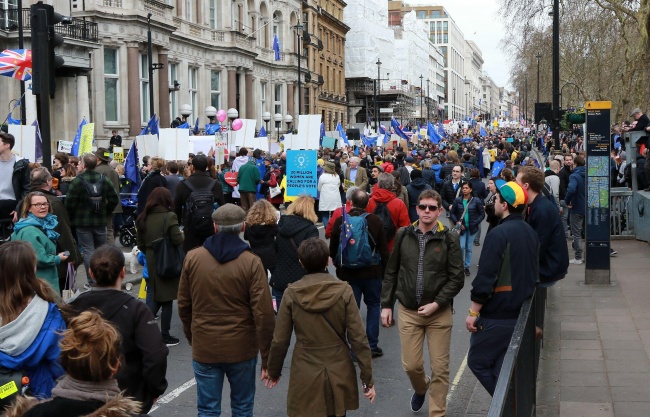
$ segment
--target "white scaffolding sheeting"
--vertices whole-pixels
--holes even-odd
[[[377,78],[377,59],[380,58],[382,62],[381,69],[381,77],[385,78],[388,71],[393,78],[397,72],[397,68],[402,66],[395,62],[395,40],[393,30],[388,28],[387,5],[385,0],[353,0],[348,3],[344,10],[344,22],[351,28],[346,36],[345,49],[345,66],[346,78]]]
[[[429,48],[430,44],[427,24],[423,21],[417,19],[415,11],[411,11],[403,16],[403,27],[396,31],[395,48],[395,58],[401,65],[399,72],[402,80],[406,80],[410,85],[420,87],[420,82],[419,76],[423,75],[425,81],[428,77],[430,60],[429,55]]]

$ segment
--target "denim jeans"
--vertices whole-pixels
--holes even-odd
[[[367,309],[366,320],[366,333],[369,343],[370,350],[377,349],[379,333],[380,311],[381,298],[382,278],[377,276],[377,278],[361,279],[350,279],[348,282],[353,291],[357,305],[360,308],[362,294]]]
[[[330,218],[330,211],[322,211],[321,214],[322,219],[323,227],[326,228]]]
[[[197,397],[198,417],[219,417],[222,411],[221,404],[224,376],[228,378],[231,394],[230,394],[232,417],[252,417],[253,413],[256,382],[256,371],[257,357],[248,360],[232,363],[202,363],[194,360],[192,361],[197,387]]]
[[[471,335],[467,362],[469,367],[478,380],[489,393],[493,395],[502,365],[504,357],[511,339],[517,319],[509,319],[499,320],[480,317],[476,320],[475,325],[479,330]]]
[[[480,243],[481,234],[481,230],[482,224],[480,223],[478,227],[478,230],[474,237],[474,242],[476,243]]]
[[[562,209],[561,216],[561,223],[563,227],[565,233],[568,237],[568,223],[569,209],[566,205],[565,201],[564,200],[560,200],[560,208]]]
[[[463,253],[464,263],[464,268],[469,269],[471,264],[471,260],[473,252],[473,246],[474,238],[475,234],[470,234],[467,228],[464,233],[460,237],[460,245]]]
[[[96,283],[91,277],[89,273],[89,267],[90,259],[94,251],[94,250],[107,243],[107,232],[105,224],[104,226],[82,227],[77,227],[76,230],[79,248],[83,255],[87,278],[90,285],[95,287]]]
[[[571,214],[571,232],[573,240],[572,246],[575,252],[575,259],[579,260],[583,258],[582,241],[582,233],[584,221],[584,216],[579,214]]]
[[[283,295],[283,291],[278,290],[272,287],[271,288],[271,293],[272,297],[274,297],[276,301],[276,312],[279,312]]]

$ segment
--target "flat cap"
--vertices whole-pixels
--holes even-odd
[[[228,203],[220,207],[215,211],[213,212],[212,217],[213,221],[219,226],[230,226],[239,224],[243,223],[246,217],[246,212],[240,207],[236,205]]]

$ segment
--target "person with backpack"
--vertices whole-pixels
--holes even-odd
[[[397,313],[401,347],[401,361],[413,388],[410,404],[411,411],[416,412],[423,407],[427,391],[429,391],[429,416],[444,416],[447,408],[446,401],[449,384],[449,355],[453,321],[452,316],[452,301],[464,286],[463,263],[458,235],[451,232],[438,218],[443,213],[441,196],[433,190],[425,190],[419,195],[417,210],[419,218],[416,222],[398,231],[395,246],[385,270],[381,298],[381,317],[384,328],[392,324],[394,300],[400,301]],[[425,337],[427,341],[430,361],[431,376],[426,375],[422,354]]]
[[[109,179],[96,172],[97,158],[94,154],[85,154],[82,158],[84,170],[70,184],[65,201],[65,206],[68,211],[71,223],[76,229],[79,248],[83,254],[85,267],[88,279],[88,286],[93,286],[94,282],[88,271],[91,256],[95,249],[107,243],[107,220],[109,216],[120,202],[118,195]]]
[[[377,186],[371,197],[366,209],[367,213],[372,213],[376,215],[381,219],[384,229],[388,245],[389,251],[392,250],[396,232],[401,227],[409,226],[410,222],[407,205],[392,192],[396,180],[392,174],[383,173],[379,175]]]
[[[202,245],[206,238],[214,234],[211,216],[216,208],[225,204],[222,186],[220,181],[210,177],[207,171],[208,165],[207,156],[198,153],[192,160],[191,168],[192,174],[177,186],[174,198],[174,211],[178,219],[182,219],[184,237],[183,248],[186,252]]]
[[[365,212],[370,198],[364,190],[358,190],[352,194],[350,211],[333,221],[333,232],[330,239],[329,248],[331,258],[335,261],[336,271],[336,276],[343,281],[347,281],[353,290],[357,306],[360,307],[362,294],[367,308],[366,325],[366,333],[372,357],[378,357],[383,355],[383,351],[378,345],[379,332],[381,291],[383,272],[388,261],[389,253],[387,241],[382,221],[377,215]]]

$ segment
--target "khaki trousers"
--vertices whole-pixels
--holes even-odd
[[[244,192],[240,191],[241,205],[242,209],[243,209],[247,212],[249,211],[252,206],[256,201],[256,193],[254,192]]]
[[[410,380],[412,386],[416,393],[423,394],[429,389],[429,417],[440,417],[445,416],[447,407],[446,400],[449,384],[450,343],[453,320],[450,305],[440,309],[428,317],[420,317],[416,311],[407,309],[400,304],[398,308],[398,328],[400,335],[402,363],[403,368]],[[425,335],[428,347],[431,373],[431,381],[428,385],[424,366],[423,350]]]

